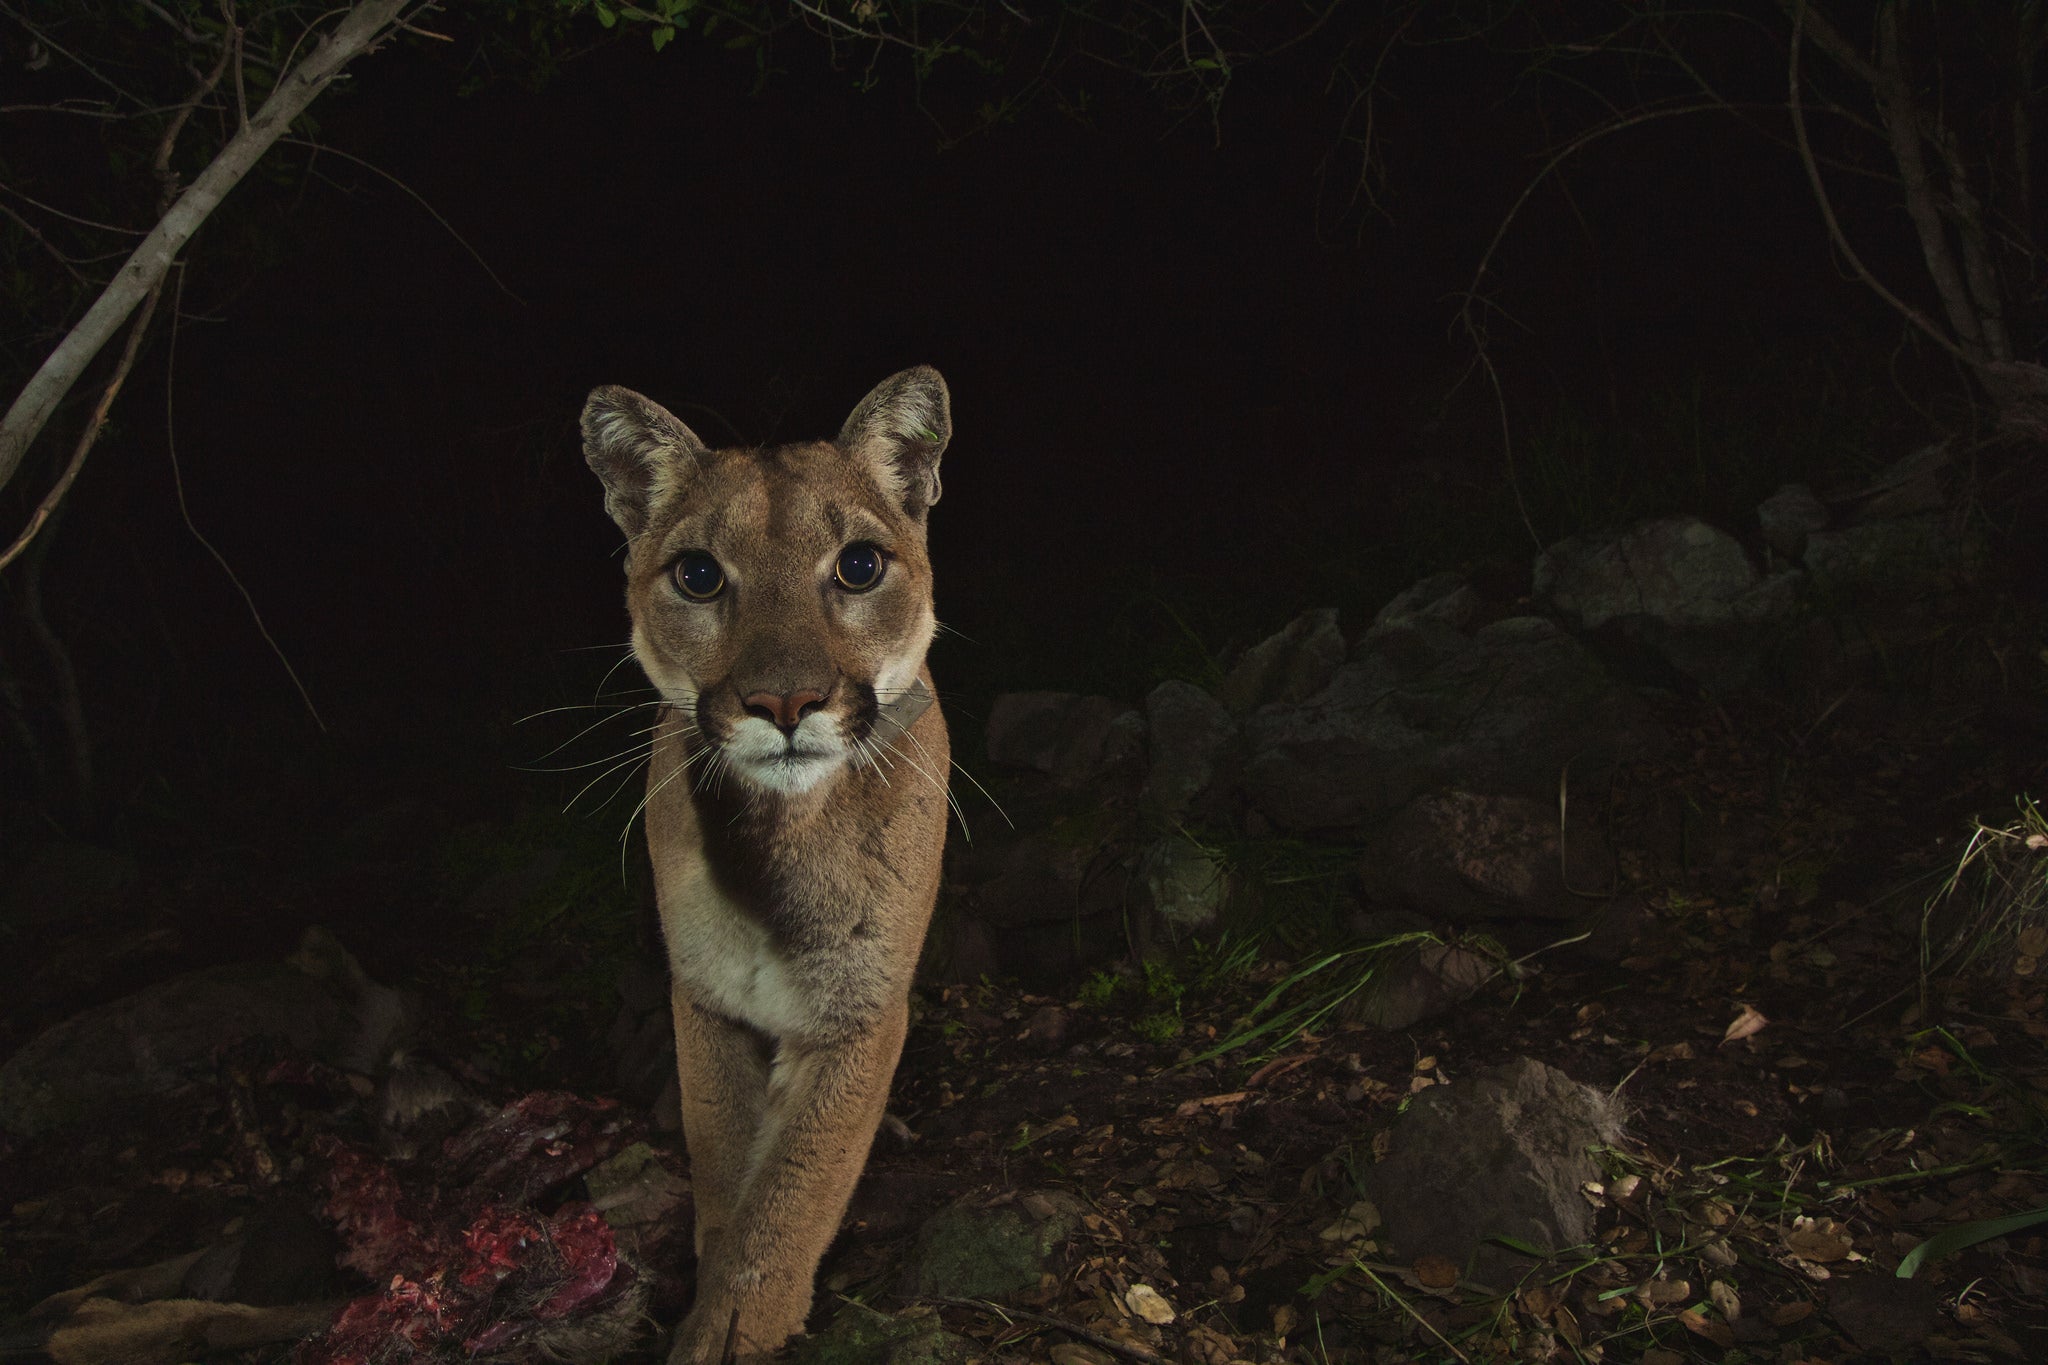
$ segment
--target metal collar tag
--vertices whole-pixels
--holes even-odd
[[[910,687],[892,701],[879,707],[877,719],[893,726],[900,732],[906,732],[935,700],[922,679],[915,679]]]

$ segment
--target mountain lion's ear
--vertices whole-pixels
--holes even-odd
[[[653,511],[680,481],[687,467],[706,453],[705,445],[689,428],[660,405],[630,389],[607,385],[593,390],[580,417],[586,460],[606,488],[606,509],[629,539],[637,537],[647,524]]]
[[[938,372],[927,365],[902,371],[883,381],[861,401],[843,426],[836,444],[873,467],[885,486],[898,497],[911,517],[918,517],[940,498],[939,460],[951,436],[950,403],[947,386]]]

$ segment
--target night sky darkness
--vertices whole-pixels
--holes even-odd
[[[323,136],[405,180],[466,239],[523,302],[508,298],[422,207],[352,164],[320,160],[275,256],[257,264],[199,251],[175,354],[175,441],[193,517],[233,564],[347,750],[418,758],[467,745],[501,767],[529,742],[512,719],[589,693],[624,630],[614,532],[578,450],[574,421],[589,386],[619,381],[661,399],[715,443],[829,436],[867,387],[905,364],[935,363],[952,384],[956,431],[932,528],[941,618],[961,632],[934,655],[941,681],[976,697],[1020,686],[1141,686],[1148,666],[1131,623],[1169,600],[1200,629],[1260,630],[1324,602],[1367,614],[1403,567],[1433,568],[1389,494],[1405,461],[1449,461],[1448,499],[1500,487],[1491,417],[1473,407],[1430,439],[1416,435],[1464,356],[1449,332],[1453,299],[1550,136],[1513,115],[1511,59],[1412,54],[1387,100],[1387,214],[1347,213],[1321,54],[1249,71],[1230,89],[1219,146],[1206,118],[1174,119],[1134,83],[1107,72],[1092,127],[1043,106],[947,150],[900,70],[864,93],[802,41],[779,48],[780,71],[757,90],[750,61],[686,40],[657,56],[635,39],[574,62],[537,93],[507,82],[467,96],[440,50],[394,50],[357,63],[352,94],[320,108]],[[1570,196],[1539,192],[1499,258],[1499,360],[1522,417],[1674,381],[1703,366],[1735,371],[1890,320],[1835,270],[1793,158],[1762,140],[1703,119],[1618,137],[1573,165]],[[179,521],[164,438],[166,347],[152,347],[77,491],[49,570],[51,613],[69,633],[115,787],[225,772],[254,746],[312,734],[237,594]],[[1527,565],[1527,542],[1499,545],[1500,563]]]

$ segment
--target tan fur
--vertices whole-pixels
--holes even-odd
[[[711,451],[668,412],[626,389],[598,389],[583,414],[587,457],[607,486],[607,506],[629,538],[627,577],[635,654],[666,701],[649,768],[646,828],[670,962],[685,1136],[691,1158],[699,1261],[696,1303],[676,1334],[670,1361],[707,1362],[720,1358],[736,1313],[739,1355],[765,1354],[804,1328],[817,1265],[837,1229],[879,1123],[908,1022],[908,990],[939,884],[950,750],[936,704],[909,719],[888,706],[917,682],[932,688],[923,658],[934,628],[924,514],[938,495],[937,463],[951,430],[946,389],[936,372],[921,367],[892,377],[867,396],[834,442]],[[848,592],[832,576],[842,550],[867,542],[888,552],[882,580],[866,593]],[[716,559],[727,582],[713,601],[691,600],[672,573],[692,553]]]

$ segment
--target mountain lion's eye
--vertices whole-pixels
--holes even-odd
[[[699,552],[691,552],[680,556],[672,571],[674,581],[685,597],[697,601],[708,601],[720,595],[726,586],[726,580],[721,566],[712,556]]]
[[[835,566],[834,577],[843,588],[855,592],[864,592],[874,587],[882,578],[886,561],[884,553],[878,546],[863,541],[843,548]]]

